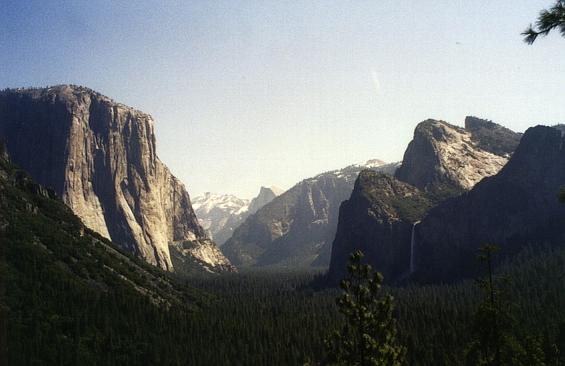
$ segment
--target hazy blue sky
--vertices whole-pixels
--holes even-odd
[[[533,124],[565,123],[565,39],[555,34],[527,47],[520,34],[552,0],[394,1],[96,1],[0,0],[0,88],[74,83],[88,86],[124,103],[152,114],[156,120],[158,151],[162,160],[184,181],[192,195],[208,191],[252,197],[262,185],[277,185],[286,189],[302,179],[318,173],[375,157],[388,161],[400,160],[416,124],[427,118],[440,118],[459,125],[468,114],[491,119],[521,132]]]

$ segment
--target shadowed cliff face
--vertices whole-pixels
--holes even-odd
[[[339,222],[332,250],[330,267],[328,275],[331,283],[337,283],[346,273],[346,267],[349,254],[356,250],[362,250],[365,255],[366,261],[381,272],[387,280],[396,279],[408,274],[410,263],[410,244],[413,224],[423,217],[427,209],[431,206],[431,202],[424,193],[412,186],[387,175],[365,170],[360,173],[350,198],[342,203],[339,212]]]
[[[414,137],[407,148],[402,164],[396,172],[395,178],[375,175],[365,172],[360,175],[350,199],[341,204],[337,234],[333,242],[329,278],[330,282],[335,284],[345,273],[348,255],[359,248],[365,252],[367,261],[384,274],[387,281],[392,282],[404,279],[411,275],[417,264],[419,223],[415,228],[414,224],[424,218],[430,208],[450,198],[463,194],[485,178],[497,174],[506,163],[518,142],[521,135],[488,121],[468,116],[465,130],[442,121],[427,120],[418,124],[414,132]]]
[[[496,175],[480,182],[469,192],[461,196],[445,202],[432,209],[417,227],[416,263],[416,276],[423,281],[447,281],[474,274],[477,270],[476,249],[487,243],[493,243],[501,247],[502,255],[512,255],[526,245],[563,245],[565,241],[565,205],[558,203],[557,196],[559,189],[565,182],[565,151],[563,147],[563,138],[560,131],[551,127],[537,126],[527,130],[514,154],[506,166]]]
[[[500,156],[511,156],[519,144],[523,133],[518,133],[488,120],[481,119],[476,117],[469,116],[465,118],[465,130],[471,134],[471,139],[480,148]]]
[[[52,188],[86,225],[106,237],[139,255],[149,262],[167,270],[173,269],[168,246],[188,241],[196,242],[207,239],[193,212],[188,194],[182,183],[172,175],[165,165],[161,163],[156,154],[155,138],[151,116],[113,101],[87,88],[71,86],[58,86],[46,89],[23,89],[6,91],[0,94],[0,137],[6,141],[8,150],[13,161],[27,171],[41,184]],[[211,256],[204,256],[195,249],[195,257],[214,257],[217,263],[207,263],[210,267],[230,265],[228,261],[218,252]],[[206,245],[213,251],[217,251],[215,245]]]
[[[340,203],[350,196],[356,177],[364,167],[385,171],[392,175],[398,164],[385,164],[381,161],[375,160],[362,165],[353,165],[340,170],[323,173],[315,177],[304,180],[274,199],[245,220],[234,232],[232,236],[221,249],[233,263],[239,266],[276,266],[290,268],[296,268],[312,266],[319,267],[328,267],[332,241],[335,234]]]
[[[234,232],[232,236],[221,249],[235,265],[250,266],[257,266],[278,265],[286,267],[298,267],[310,265],[316,258],[320,249],[326,241],[330,241],[335,229],[328,235],[328,227],[337,223],[337,211],[339,203],[351,192],[350,184],[333,176],[321,176],[314,180],[307,180],[298,184],[262,208],[255,214],[246,219]]]

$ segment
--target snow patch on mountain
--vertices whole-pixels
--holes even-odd
[[[254,213],[277,196],[284,191],[276,187],[261,187],[258,196],[251,200],[247,199],[243,199],[230,194],[220,194],[207,192],[202,196],[195,197],[192,202],[194,210],[201,225],[218,245],[221,245],[230,238],[233,231],[240,224],[250,215]]]

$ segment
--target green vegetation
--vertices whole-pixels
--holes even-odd
[[[328,341],[328,362],[333,365],[370,366],[388,365],[393,366],[403,365],[406,349],[398,343],[398,334],[396,322],[392,315],[393,311],[393,297],[389,294],[381,294],[383,277],[379,272],[373,271],[370,265],[360,263],[364,255],[359,250],[350,255],[350,261],[348,265],[348,278],[342,280],[340,286],[343,292],[337,299],[337,303],[340,313],[344,316],[346,321],[340,331],[336,331]]]
[[[535,24],[535,28],[532,24],[527,30],[521,34],[525,36],[524,41],[529,44],[533,44],[539,36],[547,36],[552,30],[557,29],[565,37],[565,0],[557,0],[555,4],[548,10],[545,9],[541,11]]]
[[[191,365],[300,365],[309,360],[323,360],[327,358],[325,340],[328,334],[343,327],[343,320],[334,299],[340,294],[336,289],[314,291],[307,285],[320,276],[310,273],[273,273],[248,272],[189,281],[192,285],[214,295],[210,303],[190,318],[190,327],[198,336],[190,340],[187,359]],[[465,365],[468,347],[477,338],[473,330],[476,323],[476,312],[482,301],[482,291],[472,280],[452,285],[410,286],[403,288],[385,288],[386,293],[393,295],[395,300],[394,316],[397,320],[400,344],[407,347],[406,360],[407,365]],[[511,299],[513,323],[512,334],[529,353],[532,348],[542,348],[546,365],[555,365],[555,349],[565,349],[565,249],[539,249],[527,249],[512,262],[501,265],[495,273],[499,276],[512,279],[504,285],[506,299]]]
[[[232,274],[191,280],[190,284],[213,295],[194,312],[162,311],[134,296],[122,295],[118,304],[109,296],[88,307],[89,295],[85,293],[64,295],[69,291],[63,288],[55,289],[57,298],[64,304],[83,295],[86,301],[68,307],[55,305],[52,311],[43,311],[44,305],[37,301],[22,309],[22,314],[37,314],[49,324],[49,317],[67,320],[67,328],[52,329],[52,337],[69,337],[69,343],[50,343],[51,354],[71,352],[74,340],[72,331],[78,323],[80,339],[100,339],[100,345],[82,340],[82,361],[91,356],[93,364],[133,364],[141,358],[148,364],[158,364],[223,365],[300,365],[308,359],[322,360],[326,357],[324,341],[328,333],[341,327],[341,320],[335,302],[337,290],[314,291],[307,286],[316,276],[310,273],[273,273]],[[395,317],[398,321],[400,343],[407,346],[407,365],[464,365],[466,347],[474,340],[473,327],[475,309],[480,305],[481,293],[473,281],[454,285],[398,288],[389,290],[396,300]],[[550,350],[556,345],[562,350],[565,346],[565,250],[548,250],[543,253],[527,252],[502,270],[504,275],[513,279],[505,291],[516,307],[513,315],[516,320],[515,335],[520,340],[533,339],[531,344]],[[29,344],[41,336],[29,326],[18,333],[9,332],[18,351],[24,349],[37,360],[53,360]],[[10,297],[20,297],[20,301],[28,303],[30,297],[10,293]],[[85,312],[83,317],[73,318],[78,309]],[[14,362],[9,365],[30,364],[25,362]],[[123,357],[118,361],[110,362],[113,357]],[[74,364],[71,359],[61,364]],[[101,348],[111,344],[113,348]]]
[[[29,179],[26,174],[0,158],[0,365],[33,365],[38,364],[81,365],[144,364],[184,364],[184,350],[178,346],[177,340],[188,340],[190,334],[184,325],[188,324],[187,317],[207,299],[201,292],[183,287],[156,269],[122,252],[106,240],[84,228],[79,219],[61,202],[46,190]]]
[[[426,196],[432,203],[433,206],[447,199],[459,196],[465,192],[462,188],[446,183],[442,183],[438,182],[431,186],[428,191],[425,192]]]
[[[504,284],[509,279],[496,277],[493,272],[493,257],[498,248],[494,245],[486,245],[480,249],[479,259],[487,265],[487,275],[485,279],[478,279],[478,284],[483,294],[483,301],[478,305],[473,317],[471,329],[474,339],[468,346],[466,350],[467,365],[508,365],[517,366],[559,364],[558,355],[555,351],[558,347],[554,344],[544,351],[543,346],[546,341],[536,337],[528,337],[520,341],[514,334],[516,322],[513,316],[513,304],[504,290]]]
[[[314,291],[309,285],[320,276],[312,273],[249,272],[191,279],[187,286],[122,252],[107,241],[86,229],[67,207],[12,166],[0,160],[0,344],[0,365],[58,364],[63,365],[186,365],[301,365],[308,359],[323,360],[328,356],[324,341],[328,333],[342,328],[344,320],[334,302],[339,291],[332,289]],[[463,365],[470,346],[481,334],[474,331],[482,295],[473,281],[458,284],[384,289],[383,300],[389,294],[395,297],[394,317],[397,321],[399,343],[406,346],[406,363],[412,365]],[[505,286],[504,297],[512,302],[512,335],[527,355],[538,357],[529,364],[554,365],[560,349],[562,364],[565,345],[565,249],[536,248],[526,250],[514,260],[499,267],[495,272],[510,279]]]

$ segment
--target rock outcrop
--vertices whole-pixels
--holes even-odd
[[[558,202],[557,195],[561,186],[565,183],[565,159],[564,138],[559,130],[550,127],[538,126],[527,130],[522,138],[519,146],[506,166],[496,175],[480,182],[470,192],[441,204],[431,210],[418,226],[416,231],[417,243],[416,248],[415,277],[425,282],[436,281],[448,281],[475,274],[479,267],[476,260],[477,249],[484,244],[490,243],[498,245],[501,249],[501,257],[512,255],[525,246],[553,245],[557,246],[565,244],[565,205]]]
[[[193,207],[200,223],[212,239],[221,247],[232,235],[234,230],[249,216],[271,201],[282,191],[275,187],[261,187],[259,194],[250,201],[246,199],[242,199],[233,195],[225,194],[216,194],[208,192],[203,195],[193,199]]]
[[[411,234],[414,223],[421,219],[432,204],[425,194],[413,186],[399,181],[392,176],[368,170],[364,170],[360,173],[350,198],[342,203],[339,212],[339,221],[335,238],[333,245],[328,276],[331,283],[337,283],[346,273],[346,266],[349,254],[356,250],[362,250],[368,262],[375,268],[382,272],[386,279],[397,278],[408,274],[410,266],[410,252]]]
[[[189,196],[184,186],[157,157],[152,116],[116,102],[87,88],[65,85],[42,89],[22,89],[8,90],[0,93],[0,135],[6,142],[11,158],[41,184],[52,188],[83,222],[90,228],[142,257],[148,262],[167,270],[173,270],[169,249],[169,245],[178,246],[185,242],[196,243],[202,242],[213,251],[216,246],[210,244],[192,209]],[[224,268],[230,264],[216,249],[213,256],[200,255],[202,259],[215,258],[213,262],[207,262],[210,267]]]
[[[433,120],[427,120],[418,124],[415,130],[413,139],[409,144],[402,163],[395,175],[397,179],[410,184],[435,196],[439,200],[457,195],[472,188],[476,184],[484,178],[496,174],[507,162],[512,144],[507,142],[509,135],[519,139],[519,135],[496,124],[474,118],[467,118],[466,123],[469,130],[455,126],[443,121]],[[504,148],[492,148],[497,145],[499,140],[504,144]],[[491,151],[501,152],[499,156]]]
[[[414,136],[405,153],[403,162],[392,179],[372,175],[368,172],[361,174],[350,199],[341,205],[337,234],[333,243],[329,277],[330,283],[335,284],[344,275],[348,255],[359,248],[366,253],[366,260],[385,275],[385,281],[394,282],[409,277],[416,267],[419,221],[423,219],[429,209],[449,198],[462,194],[486,177],[494,175],[505,165],[520,135],[491,122],[468,116],[466,120],[467,130],[442,121],[428,120],[417,125]]]
[[[288,268],[313,267],[327,267],[330,259],[331,243],[335,234],[340,203],[350,196],[356,178],[360,171],[367,168],[383,171],[393,174],[398,164],[385,164],[377,159],[363,164],[352,165],[343,169],[324,173],[302,181],[273,200],[248,218],[234,232],[231,238],[221,249],[236,266],[275,266]]]
[[[283,193],[283,191],[276,187],[264,187],[262,186],[258,195],[252,199],[249,204],[247,212],[247,216],[251,215],[257,212],[261,208],[272,201],[276,197]]]

